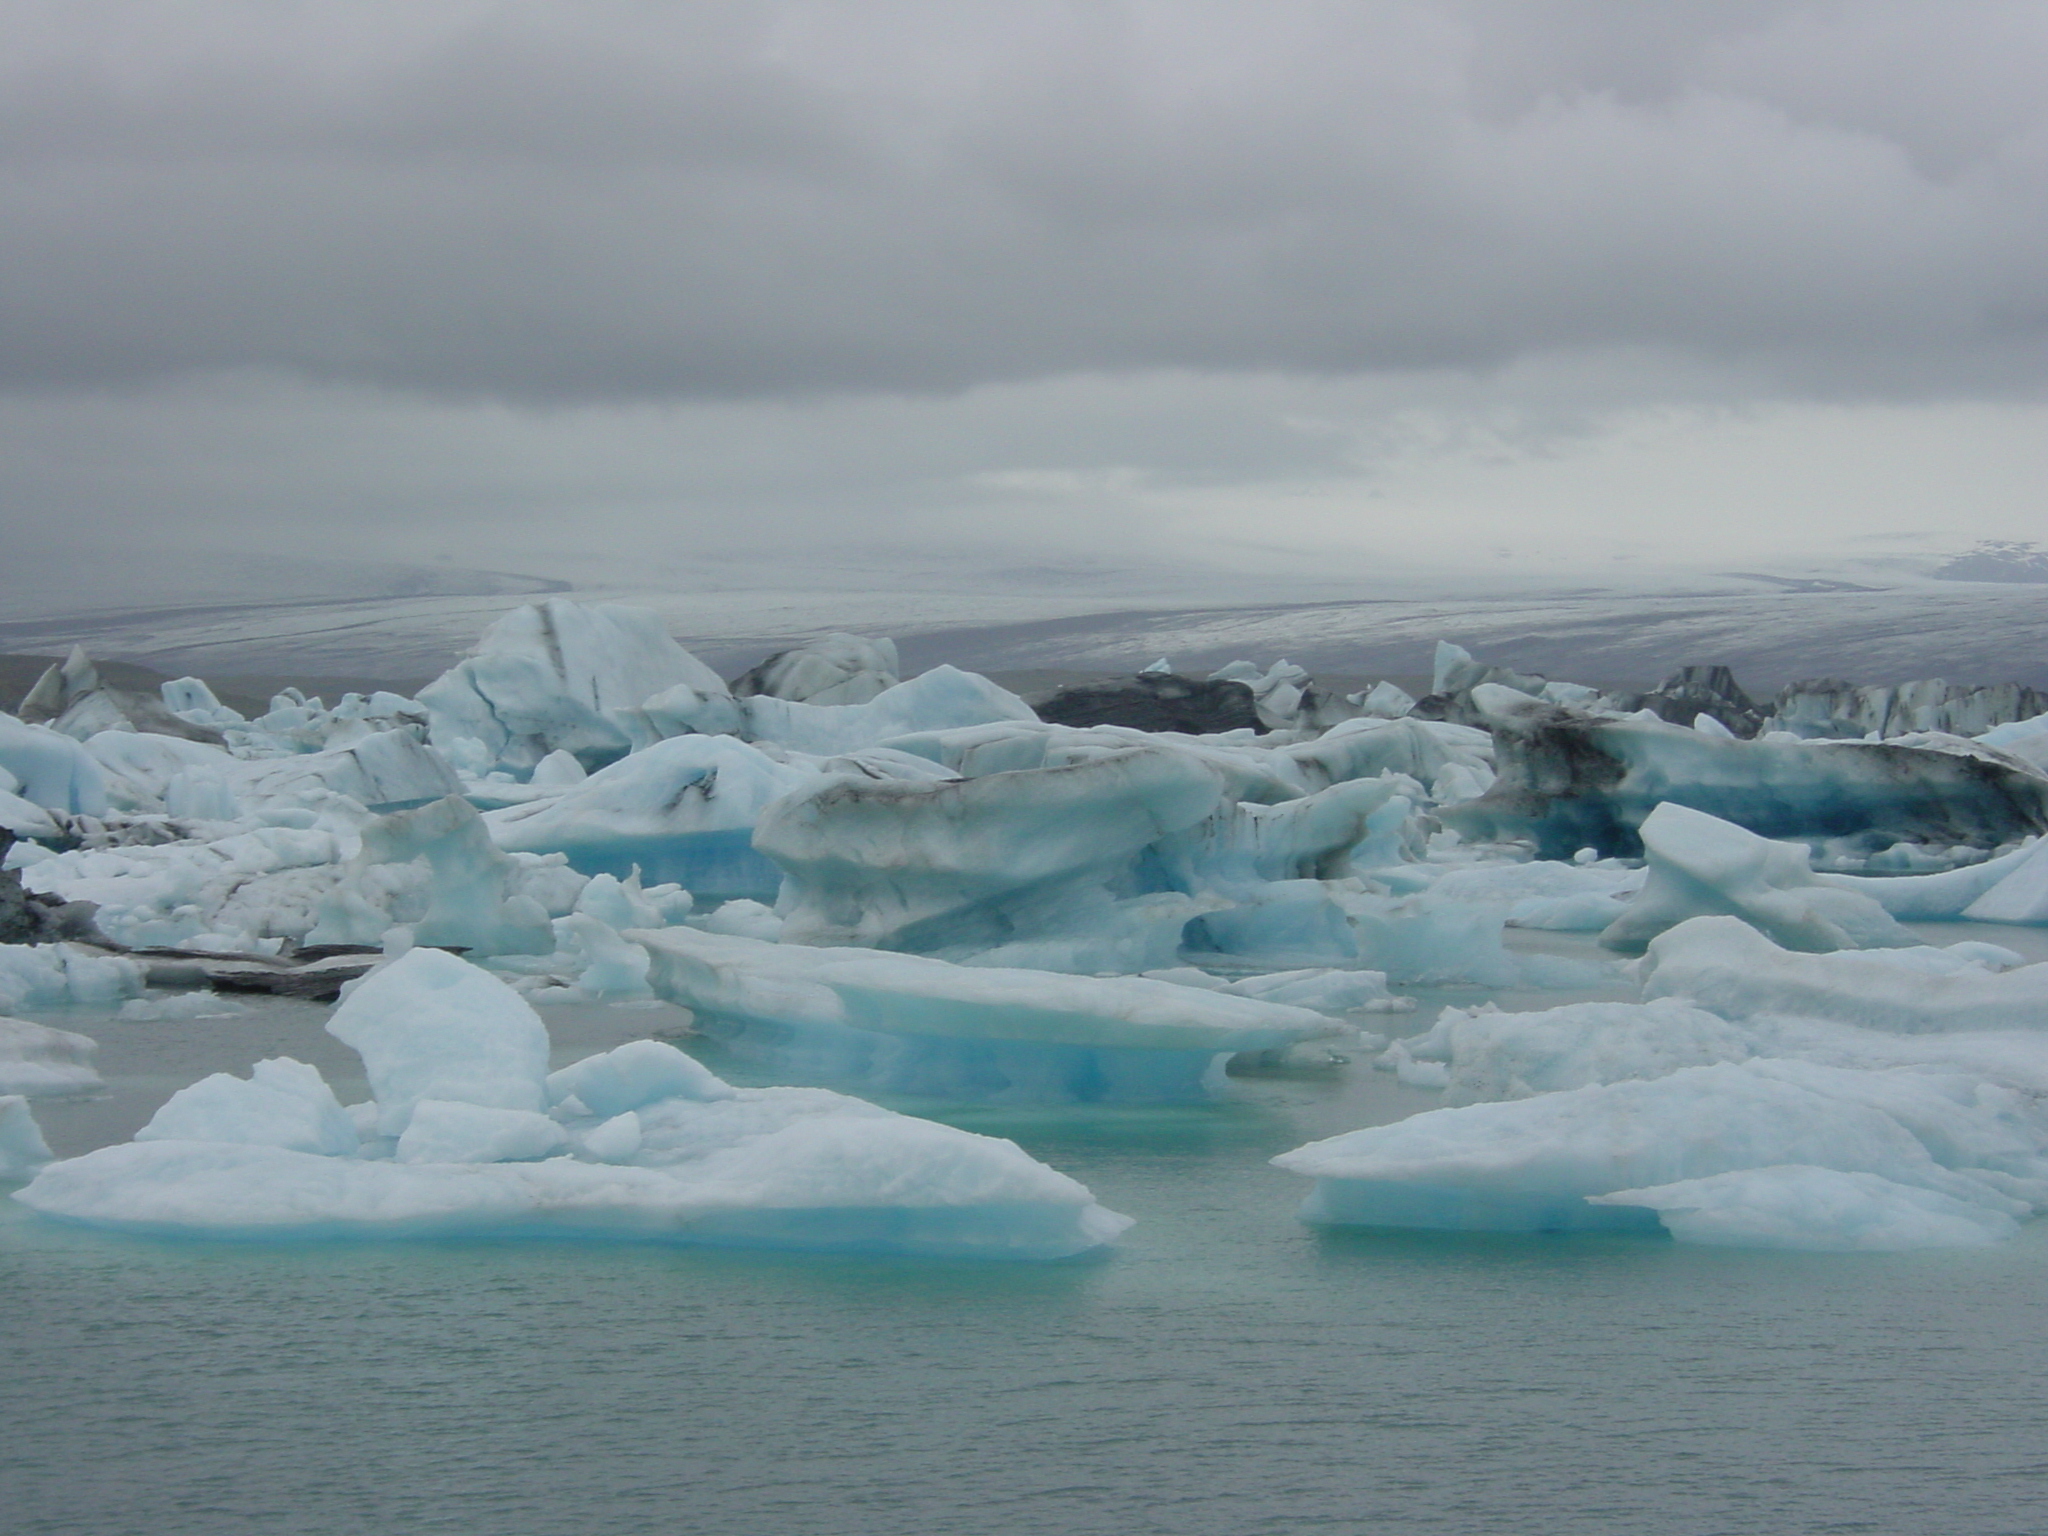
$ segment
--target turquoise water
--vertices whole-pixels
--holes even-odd
[[[1431,1107],[1435,1098],[1358,1065],[1338,1075],[1237,1079],[1231,1103],[1171,1110],[944,1113],[953,1123],[1014,1138],[1140,1222],[1106,1259],[1049,1266],[822,1259],[600,1244],[256,1245],[145,1242],[53,1226],[1,1201],[0,1530],[11,1536],[699,1532],[744,1536],[1267,1532],[1702,1533],[2039,1533],[2048,1527],[2048,1222],[1991,1251],[1820,1257],[1685,1249],[1658,1238],[1486,1238],[1315,1232],[1292,1220],[1306,1183],[1264,1163],[1300,1141]],[[315,1061],[341,1084],[353,1060],[319,1032],[325,1009],[278,1003],[237,1019],[135,1025],[42,1015],[99,1037],[110,1096],[37,1111],[60,1153],[124,1137],[176,1086],[281,1050]],[[586,1008],[549,1013],[563,1060],[662,1027],[664,1012]]]

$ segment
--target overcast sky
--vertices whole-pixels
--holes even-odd
[[[827,565],[854,546],[1181,556],[1219,566],[1792,559],[1814,549],[1941,549],[2048,529],[2048,3],[1938,0],[1414,0],[1410,3],[608,3],[0,2],[0,512],[19,548],[168,543],[520,565],[573,576],[686,566],[694,551]]]

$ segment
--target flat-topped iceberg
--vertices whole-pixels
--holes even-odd
[[[336,1011],[329,1029],[363,1051],[376,1101],[344,1110],[315,1068],[285,1058],[259,1063],[248,1079],[218,1073],[175,1094],[133,1140],[45,1166],[16,1198],[48,1217],[148,1234],[246,1238],[585,1236],[719,1245],[1028,1259],[1065,1258],[1103,1245],[1129,1226],[1074,1180],[1034,1160],[1012,1143],[898,1114],[821,1088],[734,1089],[670,1045],[643,1039],[548,1074],[544,1026],[524,1001],[490,975],[443,951],[414,950],[362,982]],[[8,1101],[0,1100],[5,1155],[28,1167],[38,1160]]]
[[[1734,917],[1696,917],[1653,940],[1644,959],[1635,963],[1645,998],[1682,997],[1734,1021],[1762,1015],[1787,1015],[1907,1033],[1955,1030],[2048,1029],[2048,965],[2030,965],[1995,973],[1968,952],[1929,947],[1811,954],[1788,952]]]
[[[1140,977],[1082,977],[1038,971],[962,966],[927,958],[845,947],[816,948],[678,928],[628,933],[653,959],[649,979],[657,994],[698,1011],[700,1027],[736,1046],[816,1075],[908,1092],[969,1099],[1102,1101],[1179,1099],[1203,1097],[1230,1053],[1273,1050],[1346,1033],[1346,1026],[1312,1009]]]
[[[1651,1080],[1627,1080],[1514,1100],[1442,1109],[1309,1144],[1275,1159],[1276,1165],[1317,1180],[1300,1214],[1309,1222],[1472,1231],[1656,1230],[1659,1211],[1724,1210],[1719,1218],[1667,1224],[1681,1240],[1742,1241],[1762,1246],[1881,1248],[1991,1240],[2048,1203],[2048,1112],[2037,1097],[1963,1072],[1858,1070],[1786,1058],[1688,1067]],[[1746,1223],[1733,1214],[1745,1189],[1769,1196]],[[1863,1203],[1845,1215],[1841,1175],[1853,1175]],[[1672,1186],[1725,1177],[1720,1185],[1674,1191]]]

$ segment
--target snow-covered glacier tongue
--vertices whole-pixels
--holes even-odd
[[[132,1141],[44,1165],[15,1198],[50,1218],[147,1234],[245,1238],[576,1236],[790,1249],[1053,1260],[1100,1248],[1130,1224],[1094,1201],[1087,1189],[1006,1142],[903,1115],[823,1089],[731,1087],[673,1046],[642,1039],[549,1073],[546,1026],[524,1001],[488,972],[447,953],[419,948],[369,975],[335,1011],[328,1029],[362,1054],[375,1098],[344,1108],[315,1068],[283,1057],[258,1063],[247,1079],[220,1072],[174,1094]],[[23,1112],[0,1099],[0,1156],[25,1170],[47,1157]]]

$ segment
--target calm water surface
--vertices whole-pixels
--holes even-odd
[[[958,1125],[1014,1138],[1141,1221],[1108,1258],[1051,1266],[828,1259],[608,1245],[454,1243],[266,1246],[147,1242],[60,1228],[0,1200],[0,1530],[11,1536],[234,1536],[244,1533],[730,1533],[734,1536],[1300,1532],[1645,1533],[2013,1533],[2048,1531],[2048,1222],[1993,1251],[1861,1257],[1715,1252],[1650,1239],[1433,1237],[1312,1231],[1291,1217],[1306,1185],[1264,1161],[1303,1140],[1429,1108],[1433,1098],[1359,1065],[1337,1076],[1238,1080],[1233,1103],[1176,1110],[939,1113]],[[282,1051],[318,1062],[349,1098],[354,1058],[319,1032],[325,1009],[286,1002],[235,1019],[145,1024],[39,1014],[97,1036],[110,1095],[38,1112],[60,1154],[124,1138],[177,1086]],[[561,1060],[662,1027],[661,1011],[551,1010]]]

